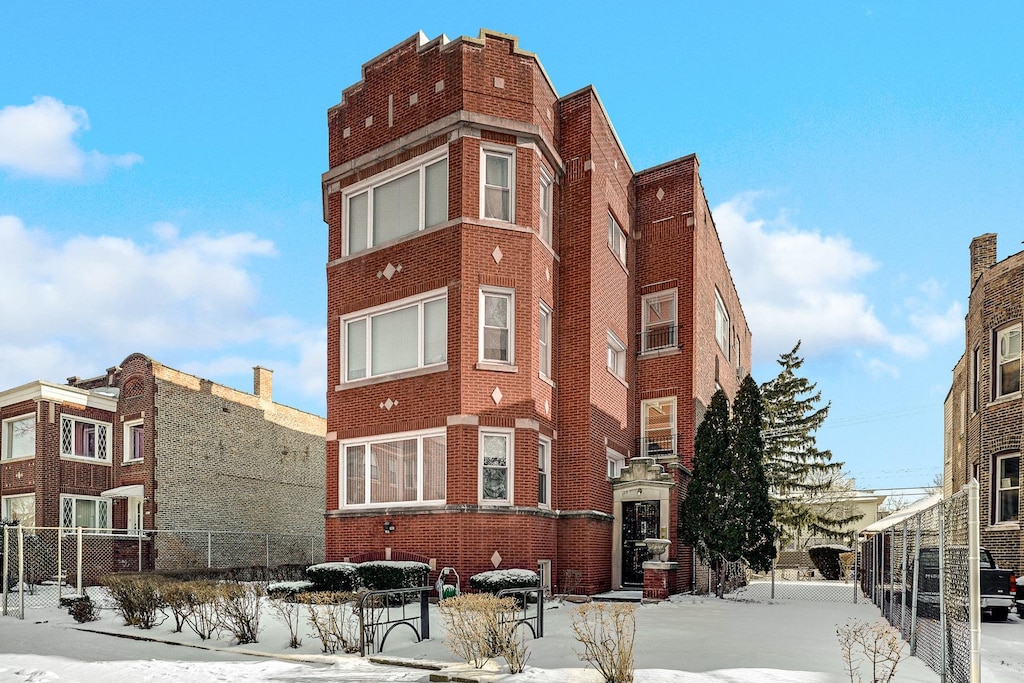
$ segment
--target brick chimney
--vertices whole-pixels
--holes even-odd
[[[254,366],[254,385],[253,394],[260,399],[268,402],[272,401],[272,379],[273,371],[259,366]]]
[[[997,258],[997,235],[993,233],[987,233],[974,238],[970,245],[970,262],[971,274],[970,286],[972,290],[979,278],[984,272],[996,264]]]

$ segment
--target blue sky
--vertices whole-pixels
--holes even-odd
[[[962,348],[970,239],[987,231],[1000,233],[1000,259],[1021,249],[1016,218],[1024,191],[1024,51],[1024,4],[911,2],[639,3],[628,10],[576,12],[548,2],[391,4],[367,10],[341,3],[92,3],[7,1],[0,7],[0,386],[97,374],[137,350],[180,369],[250,391],[253,364],[273,368],[277,400],[317,413],[324,413],[326,228],[321,217],[319,175],[327,169],[326,111],[359,76],[361,64],[415,33],[476,36],[481,26],[519,36],[521,48],[537,53],[561,95],[594,83],[637,171],[694,151],[754,338],[754,377],[763,382],[778,371],[773,359],[802,339],[806,375],[816,381],[833,410],[819,437],[865,489],[927,485],[942,466],[942,404]]]

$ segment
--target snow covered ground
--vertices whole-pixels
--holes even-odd
[[[277,681],[295,683],[326,681],[427,681],[429,671],[373,664],[354,655],[321,655],[319,643],[302,625],[303,647],[289,650],[287,629],[265,610],[260,643],[234,647],[227,639],[203,643],[192,633],[173,633],[173,619],[147,632],[124,626],[113,609],[102,609],[100,621],[79,626],[60,608],[28,609],[25,622],[9,617],[0,618],[0,681],[103,681],[164,683],[174,681]],[[871,623],[880,617],[874,605],[808,601],[724,600],[686,596],[668,602],[640,607],[637,614],[636,683],[814,683],[847,682],[835,628],[851,619]],[[530,655],[526,672],[513,676],[492,661],[485,680],[512,683],[600,682],[600,676],[578,660],[570,623],[571,604],[554,603],[545,612],[545,637],[528,643]],[[1007,622],[983,624],[983,680],[987,683],[1024,683],[1024,623],[1013,617]],[[408,629],[400,628],[389,635],[383,655],[417,661],[455,664],[458,659],[445,648],[442,622],[432,607],[431,640],[415,643]],[[935,683],[940,679],[919,660],[907,657],[899,664],[895,681],[902,683]]]

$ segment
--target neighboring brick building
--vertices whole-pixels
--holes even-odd
[[[539,568],[557,585],[567,570],[580,570],[585,593],[642,584],[643,537],[670,537],[667,559],[680,563],[669,592],[690,587],[693,553],[675,544],[679,499],[692,465],[694,430],[718,385],[732,397],[749,368],[751,338],[702,188],[694,154],[635,173],[592,86],[559,98],[536,56],[520,49],[512,36],[482,30],[478,39],[414,36],[363,65],[361,81],[344,90],[342,102],[328,111],[330,170],[323,175],[324,218],[328,225],[328,428],[326,550],[329,561],[379,556],[418,557],[457,569],[463,577],[495,567]]]
[[[1017,571],[1018,577],[1024,570],[1024,538],[1021,533],[1020,469],[1022,440],[1024,433],[1024,395],[1021,391],[1021,335],[1024,316],[1024,251],[997,262],[997,235],[990,233],[974,238],[970,246],[970,292],[965,329],[965,352],[954,368],[952,386],[945,402],[944,459],[944,488],[946,496],[954,493],[973,478],[979,481],[980,497],[981,544],[990,550],[999,566]]]
[[[315,534],[323,531],[325,419],[272,402],[272,371],[254,367],[254,394],[249,394],[171,369],[140,354],[132,354],[105,375],[90,379],[69,378],[67,386],[38,381],[0,392],[0,514],[30,526],[110,528],[121,530],[206,530]]]

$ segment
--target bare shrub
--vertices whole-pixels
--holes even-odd
[[[289,648],[296,649],[302,646],[302,642],[299,633],[299,628],[300,622],[304,609],[302,605],[296,602],[290,602],[283,597],[270,598],[269,603],[277,619],[285,624],[289,631]]]
[[[840,578],[844,580],[850,577],[852,568],[855,563],[856,556],[856,552],[844,552],[839,555],[839,560],[841,568],[841,576]]]
[[[456,595],[439,603],[438,608],[447,629],[446,648],[476,668],[482,668],[489,659],[499,655],[505,659],[511,673],[518,673],[522,671],[528,658],[525,641],[518,630],[515,615],[517,608],[515,598],[501,598],[485,593]]]
[[[583,573],[581,570],[571,569],[566,569],[563,573],[563,592],[568,595],[573,595],[582,583]]]
[[[903,656],[903,642],[898,630],[881,621],[870,624],[857,621],[847,621],[844,625],[837,628],[837,634],[842,652],[844,667],[852,683],[859,683],[863,681],[861,670],[865,664],[870,665],[871,673],[870,683],[888,683],[894,679],[897,666]]]
[[[166,581],[161,577],[155,575],[113,574],[101,577],[100,581],[107,589],[126,625],[135,626],[142,629],[150,629],[163,622],[166,618],[161,609],[163,605],[161,590]]]
[[[187,583],[179,582],[169,582],[163,586],[161,593],[162,598],[165,604],[170,610],[175,622],[174,632],[181,632],[186,622],[186,618],[190,610],[191,602],[191,593]]]
[[[261,583],[225,583],[220,585],[217,600],[217,607],[221,626],[233,635],[239,645],[258,642],[260,627],[261,602],[266,593]]]
[[[359,630],[358,621],[353,604],[354,595],[350,593],[334,592],[316,592],[298,595],[297,599],[307,607],[307,622],[315,631],[309,635],[316,637],[321,643],[323,653],[333,653],[340,651],[352,653],[359,651]]]
[[[572,614],[572,627],[576,639],[583,647],[583,652],[577,652],[579,659],[593,665],[600,673],[606,683],[632,683],[634,674],[635,605],[625,603],[592,603],[579,605]]]
[[[212,581],[192,581],[181,584],[188,592],[188,609],[184,619],[189,628],[203,640],[209,639],[219,632],[221,619],[218,610],[219,584]]]

